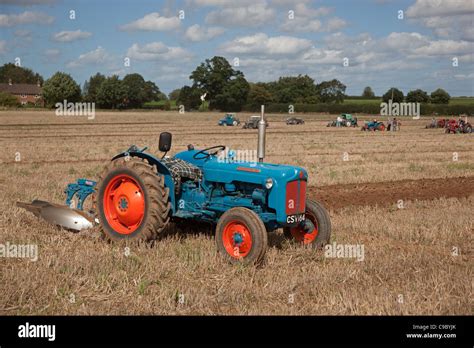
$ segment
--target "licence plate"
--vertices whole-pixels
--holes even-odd
[[[287,224],[292,224],[299,223],[305,220],[305,214],[303,213],[299,214],[288,215],[286,220]]]

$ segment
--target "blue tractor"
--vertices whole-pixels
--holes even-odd
[[[227,113],[223,118],[218,121],[218,125],[221,126],[236,126],[240,125],[241,121],[237,118],[235,113]]]
[[[115,156],[105,169],[98,183],[98,191],[94,198],[101,232],[107,240],[137,239],[146,241],[154,239],[166,228],[170,221],[188,223],[205,222],[215,225],[215,238],[218,251],[231,262],[258,263],[263,260],[267,247],[267,233],[283,227],[285,235],[303,244],[319,247],[329,242],[331,227],[330,217],[322,204],[307,198],[307,173],[305,169],[293,166],[264,163],[265,141],[265,122],[262,109],[262,116],[259,124],[258,161],[242,162],[235,160],[235,152],[226,152],[224,144],[196,150],[193,145],[171,157],[164,156],[171,148],[172,134],[165,132],[160,134],[159,150],[165,154],[159,158],[133,146],[126,151]]]

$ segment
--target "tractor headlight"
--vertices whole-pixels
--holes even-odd
[[[272,188],[273,186],[273,179],[271,178],[267,178],[265,182],[265,186],[267,190],[268,188],[268,190]]]

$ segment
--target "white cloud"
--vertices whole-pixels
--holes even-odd
[[[280,30],[287,32],[332,32],[340,30],[347,25],[346,21],[340,18],[336,17],[331,18],[324,23],[316,17],[324,17],[332,13],[334,9],[329,7],[312,8],[302,1],[300,3],[289,5],[289,9],[294,12],[294,16],[290,18],[290,15],[286,16],[284,23],[280,26]]]
[[[301,17],[305,18],[309,17],[313,17],[326,16],[333,12],[333,8],[327,7],[312,8],[308,6],[305,3],[301,2],[294,5],[295,20]],[[293,10],[290,5],[289,10]]]
[[[280,26],[280,30],[287,32],[317,32],[322,31],[322,25],[321,21],[316,19],[314,20],[309,20],[299,21],[295,18],[296,19],[288,19]]]
[[[317,48],[313,47],[302,55],[301,60],[306,64],[342,64],[342,54],[341,56],[342,51],[336,50],[332,50]]]
[[[32,33],[30,30],[18,29],[19,30],[15,30],[14,33],[15,36],[24,38],[26,37],[30,37]]]
[[[159,12],[154,12],[144,16],[144,17],[122,26],[121,29],[128,31],[140,30],[147,31],[165,31],[174,30],[180,27],[180,20],[177,16],[173,17],[168,17],[160,16]]]
[[[472,0],[451,0],[447,1],[437,0],[418,0],[406,10],[407,17],[415,18],[416,17],[448,16],[455,15],[459,15],[463,14],[474,13],[474,6]]]
[[[88,38],[93,34],[89,32],[84,32],[80,30],[75,30],[77,31],[62,31],[54,34],[53,36],[53,40],[59,42],[70,42]]]
[[[225,7],[236,7],[249,5],[257,3],[266,3],[266,1],[264,0],[242,0],[238,1],[232,0],[190,0],[189,2],[197,6],[202,7],[210,6]]]
[[[211,24],[225,26],[246,26],[255,27],[263,25],[267,22],[275,18],[275,10],[267,6],[266,2],[259,2],[246,6],[242,6],[242,3],[236,2],[241,6],[237,7],[228,7],[210,12],[206,17],[206,23]]]
[[[439,56],[448,55],[467,54],[472,53],[473,47],[472,43],[465,41],[443,40],[439,40],[437,41],[432,41],[427,45],[418,48],[413,51],[414,54],[421,56]]]
[[[458,74],[454,75],[455,78],[460,80],[473,79],[474,79],[474,73],[471,73],[467,74]]]
[[[326,30],[324,31],[332,32],[337,31],[347,26],[347,22],[344,20],[340,18],[336,17],[329,19],[324,29]]]
[[[209,40],[218,36],[222,34],[225,30],[222,28],[216,27],[204,28],[199,25],[200,24],[196,24],[189,27],[184,34],[185,38],[191,41],[196,42],[207,40]]]
[[[94,50],[80,55],[77,59],[73,60],[66,64],[67,68],[76,68],[85,66],[90,65],[95,65],[107,63],[109,60],[109,55],[105,49],[99,46],[98,48]]]
[[[458,39],[474,41],[473,23],[474,7],[474,2],[471,0],[466,0],[434,1],[418,0],[406,10],[407,17],[419,23],[432,30],[437,37],[445,39]]]
[[[193,56],[192,53],[180,47],[169,47],[161,42],[152,42],[142,46],[136,43],[133,44],[127,51],[127,56],[133,59],[142,60],[146,61],[161,60],[179,60],[183,61],[188,60]]]
[[[400,51],[404,51],[411,50],[425,46],[429,45],[429,38],[420,34],[416,32],[406,33],[408,32],[391,32],[384,41],[383,46],[389,49]]]
[[[32,24],[50,24],[54,21],[54,17],[48,15],[44,13],[38,12],[26,11],[19,14],[12,14],[8,15],[4,14],[0,14],[0,27],[9,27],[17,25]]]
[[[30,44],[28,43],[32,42],[33,38],[32,32],[29,30],[22,29],[18,29],[14,31],[13,34],[16,38],[20,38],[21,39],[15,42],[15,43],[20,44],[18,43],[25,44]]]
[[[227,53],[240,54],[252,54],[275,55],[294,55],[309,48],[313,45],[310,40],[287,36],[268,37],[265,33],[256,33],[258,34],[237,38],[221,46],[222,50]]]
[[[42,56],[42,61],[47,64],[57,63],[61,55],[61,51],[59,49],[53,48],[52,48],[44,50]]]

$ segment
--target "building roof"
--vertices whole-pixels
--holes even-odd
[[[16,84],[0,83],[0,92],[6,92],[12,94],[19,95],[23,94],[30,95],[40,95],[42,91],[42,88],[36,84],[28,84],[20,83]]]

